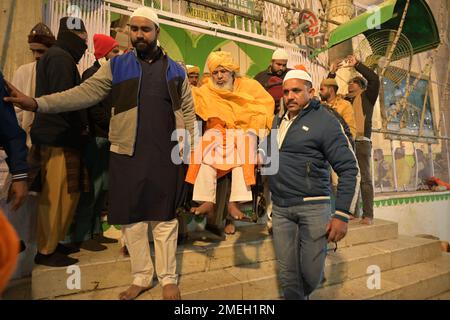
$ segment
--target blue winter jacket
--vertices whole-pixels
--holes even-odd
[[[359,190],[359,170],[354,152],[338,120],[321,105],[319,101],[312,99],[309,106],[301,111],[288,130],[279,152],[279,167],[277,173],[269,176],[269,182],[273,204],[282,207],[287,207],[311,203],[330,202],[331,189],[330,176],[330,165],[339,177],[337,190],[336,209],[335,217],[348,222],[349,215],[353,215]],[[282,120],[276,115],[273,124],[273,129],[278,129]],[[273,131],[268,139],[277,139],[278,131]]]
[[[13,180],[25,180],[27,177],[27,169],[28,171],[27,160],[26,133],[19,125],[16,116],[14,108],[11,103],[7,103],[3,100],[8,94],[5,85],[3,75],[0,71],[0,145],[5,151],[7,155],[6,161],[13,176]]]

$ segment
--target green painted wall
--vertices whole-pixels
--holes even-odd
[[[181,60],[188,64],[199,66],[202,72],[207,58],[210,53],[226,45],[233,44],[247,56],[245,57],[238,56],[240,61],[235,61],[242,66],[244,64],[248,66],[246,74],[251,77],[268,67],[272,54],[272,50],[244,43],[229,40],[222,38],[204,34],[196,33],[172,26],[162,25],[159,39],[162,46],[174,60]]]

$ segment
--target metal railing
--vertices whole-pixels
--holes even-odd
[[[442,136],[426,137],[434,140],[434,143],[414,141],[410,138],[420,138],[416,135],[401,133],[393,131],[378,129],[372,129],[373,134],[383,134],[382,145],[373,144],[371,161],[372,169],[372,177],[375,193],[389,192],[416,191],[416,190],[427,189],[425,182],[429,177],[435,176],[445,181],[450,181],[450,164],[449,143],[450,139],[446,134]],[[386,140],[389,144],[389,154],[385,155],[383,151],[387,149]],[[390,135],[396,138],[389,138]]]

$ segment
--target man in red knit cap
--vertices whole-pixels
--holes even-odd
[[[111,114],[111,97],[109,96],[98,104],[87,109],[87,115],[89,126],[89,140],[84,151],[84,159],[89,175],[90,191],[81,194],[72,228],[71,239],[77,246],[90,251],[99,251],[107,249],[102,243],[108,243],[117,242],[117,240],[106,238],[102,234],[100,215],[104,206],[106,201],[107,181],[109,153],[109,143],[108,139],[109,125]],[[86,70],[81,77],[83,82],[95,74],[102,65],[115,56],[119,54],[119,45],[115,39],[109,36],[102,34],[95,34],[93,39],[95,52],[94,53],[96,60],[93,66]]]
[[[119,54],[119,45],[115,39],[107,35],[101,34],[95,34],[93,39],[94,41],[94,47],[95,51],[94,54],[97,61],[104,59],[108,60]]]

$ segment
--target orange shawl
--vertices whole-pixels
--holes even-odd
[[[8,221],[4,214],[2,209],[0,207],[0,294],[2,293],[15,269],[16,264],[19,251],[19,239],[14,229]]]
[[[223,135],[220,141],[211,137],[203,139],[191,156],[191,163],[188,170],[186,181],[194,185],[202,161],[217,169],[218,178],[224,175],[233,168],[239,166],[243,167],[245,181],[247,185],[255,185],[254,164],[252,155],[254,146],[249,143],[244,144],[244,152],[236,147],[246,137],[242,135],[252,129],[258,135],[260,130],[270,130],[274,114],[274,101],[270,94],[255,80],[247,78],[235,78],[233,92],[216,88],[210,78],[206,84],[199,88],[193,88],[193,95],[196,114],[205,121],[207,130],[214,129],[218,135]],[[233,131],[234,144],[231,149],[226,144],[226,138],[225,129],[238,129]],[[222,161],[210,160],[216,157],[220,157]],[[205,153],[211,153],[212,155],[205,158]],[[231,152],[233,161],[229,161]]]

